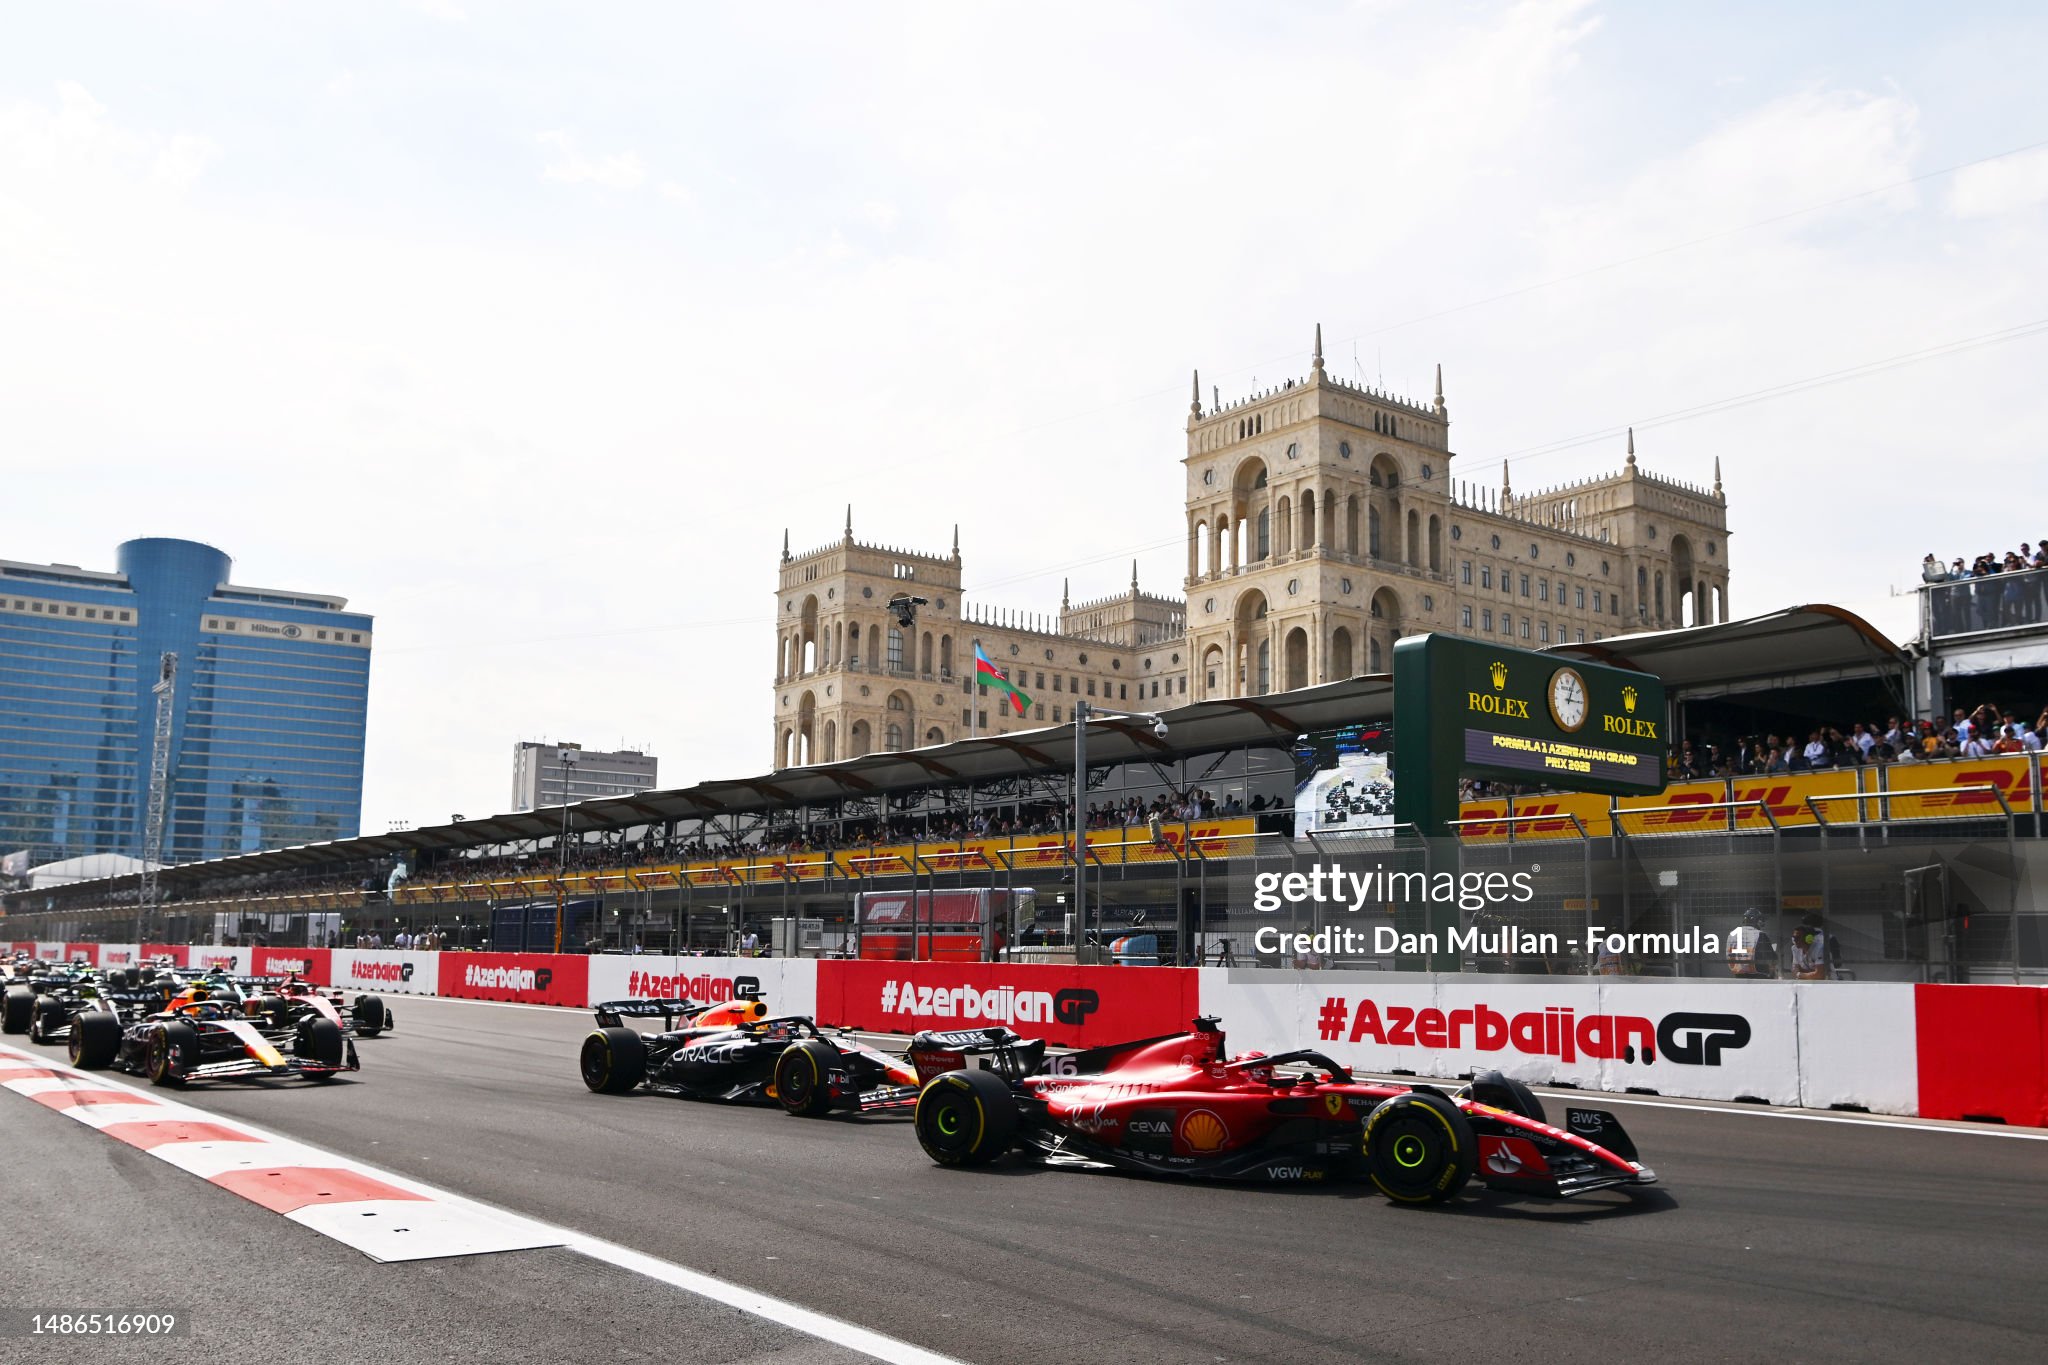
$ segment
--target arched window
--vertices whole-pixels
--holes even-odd
[[[1293,548],[1292,532],[1293,504],[1290,498],[1283,495],[1278,500],[1277,510],[1278,516],[1278,549],[1281,554],[1288,554]]]
[[[1263,695],[1271,691],[1272,672],[1271,643],[1269,639],[1263,639],[1257,644],[1254,695]]]
[[[1348,628],[1338,627],[1331,636],[1328,676],[1333,680],[1339,680],[1353,676],[1353,657],[1352,637]]]
[[[888,648],[887,661],[891,672],[902,672],[905,666],[904,653],[904,644],[902,632],[897,628],[892,626],[888,632]]]
[[[1368,511],[1368,554],[1375,559],[1382,557],[1382,523],[1380,511],[1377,507],[1370,507]]]
[[[1255,553],[1253,557],[1255,561],[1263,561],[1269,557],[1271,540],[1271,508],[1261,508],[1258,513],[1256,525],[1256,542]]]
[[[940,646],[940,666],[942,677],[950,677],[953,671],[954,664],[953,653],[953,641],[949,635],[941,637]]]
[[[885,730],[885,752],[895,752],[903,750],[903,729],[900,723],[892,721],[887,726]]]
[[[1356,556],[1359,549],[1359,516],[1358,497],[1354,494],[1346,497],[1344,517],[1344,553]]]
[[[919,667],[921,674],[930,675],[933,668],[933,634],[928,631],[921,634]]]
[[[1301,498],[1301,533],[1299,539],[1301,549],[1305,551],[1314,548],[1318,541],[1317,510],[1317,500],[1313,490],[1305,490]]]
[[[942,731],[936,727],[932,727],[926,732],[923,743],[927,746],[939,745],[945,741]]]

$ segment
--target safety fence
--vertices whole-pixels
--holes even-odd
[[[687,998],[709,1003],[758,993],[776,1013],[808,1014],[825,1024],[903,1033],[920,1029],[1003,1026],[1071,1047],[1177,1032],[1199,1013],[1221,1018],[1236,1047],[1276,1052],[1311,1046],[1363,1071],[1453,1079],[1487,1067],[1539,1085],[2048,1126],[2048,987],[1859,982],[1705,981],[1319,970],[1151,968],[1012,963],[892,963],[805,959],[397,951],[16,942],[12,946],[55,961],[74,955],[113,967],[164,955],[179,963],[268,976],[296,970],[318,984],[379,993],[572,1006],[623,998]]]

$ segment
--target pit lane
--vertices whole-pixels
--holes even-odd
[[[772,1111],[587,1093],[576,1076],[575,1047],[591,1024],[586,1013],[397,997],[398,1032],[360,1045],[365,1070],[329,1085],[192,1086],[182,1100],[507,1209],[581,1231],[961,1359],[989,1362],[1432,1359],[1493,1355],[1848,1360],[1894,1357],[2034,1359],[2048,1316],[2038,1287],[2048,1272],[2048,1143],[1883,1123],[1788,1122],[1731,1106],[1637,1104],[1615,1109],[1665,1184],[1649,1197],[1598,1195],[1564,1205],[1479,1194],[1442,1209],[1397,1209],[1368,1191],[1231,1189],[1022,1168],[956,1173],[931,1166],[900,1117],[799,1121]],[[846,1358],[834,1348],[561,1250],[383,1267],[232,1199],[171,1171],[138,1179],[95,1133],[0,1095],[9,1186],[42,1188],[52,1167],[67,1171],[65,1196],[42,1203],[38,1242],[55,1246],[94,1222],[203,1215],[261,1250],[249,1275],[279,1256],[329,1261],[357,1319],[380,1323],[375,1352],[345,1349],[338,1322],[261,1297],[241,1303],[248,1324],[269,1342],[292,1341],[295,1321],[324,1325],[320,1360],[461,1360],[497,1304],[547,1336],[511,1336],[550,1360],[651,1351],[699,1360]],[[111,1238],[93,1249],[122,1276],[148,1276],[157,1242]],[[620,1338],[616,1305],[661,1304],[666,1333]],[[425,1299],[438,1313],[397,1332]],[[584,1342],[559,1355],[542,1343]]]

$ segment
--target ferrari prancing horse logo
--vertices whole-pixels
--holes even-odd
[[[1324,1104],[1329,1115],[1333,1118],[1339,1117],[1343,1111],[1344,1101],[1341,1095],[1333,1093],[1324,1095]]]

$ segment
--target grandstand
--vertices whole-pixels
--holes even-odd
[[[1342,859],[1432,869],[1528,869],[1538,892],[1517,923],[1577,938],[1591,922],[1636,932],[1731,928],[1746,908],[1764,908],[1779,926],[1819,913],[1845,950],[1845,968],[1866,979],[2018,979],[2048,970],[2034,878],[2048,873],[2039,753],[1945,762],[1918,761],[1675,783],[1659,796],[1615,799],[1560,792],[1475,791],[1465,803],[1457,840],[1435,845],[1389,825],[1297,833],[1296,796],[1336,736],[1392,720],[1392,680],[1381,674],[1263,697],[1208,700],[1166,712],[1163,739],[1144,721],[1095,720],[1087,749],[1089,923],[1072,923],[1071,729],[1053,728],[287,849],[165,868],[155,917],[140,923],[134,877],[6,894],[10,939],[321,944],[434,932],[447,948],[554,949],[522,909],[518,942],[504,941],[510,907],[564,904],[564,950],[722,951],[776,919],[819,922],[826,951],[851,951],[847,931],[863,891],[971,888],[1033,892],[1037,918],[1011,953],[1087,960],[1133,929],[1157,933],[1165,960],[1260,962],[1251,934],[1264,923],[1312,930],[1360,912],[1314,905],[1263,916],[1253,908],[1256,875]],[[1547,652],[1645,668],[1666,680],[1669,733],[1680,737],[1920,714],[1958,697],[1931,691],[1927,642],[1901,649],[1847,611],[1811,605],[1738,622],[1555,647]],[[1469,966],[1527,971],[1585,970],[1585,960],[1569,956]],[[1696,975],[1712,965],[1677,958],[1629,963],[1642,975]],[[1343,965],[1391,966],[1373,953],[1355,953]],[[1367,920],[1397,919],[1391,906],[1365,906]]]

